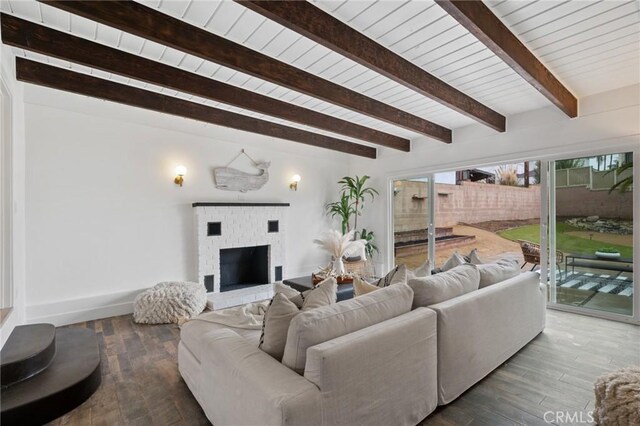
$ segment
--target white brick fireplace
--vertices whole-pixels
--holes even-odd
[[[286,216],[289,204],[281,203],[212,203],[200,202],[193,203],[197,249],[197,280],[208,289],[208,306],[216,309],[243,304],[272,297],[272,283],[283,278],[285,271],[285,234]],[[259,267],[262,273],[257,282],[250,285],[235,284],[233,278],[229,278],[229,269],[223,270],[226,264],[221,267],[221,254],[239,251],[226,249],[243,249],[267,254],[254,257],[264,265]],[[231,279],[231,283],[223,283]]]

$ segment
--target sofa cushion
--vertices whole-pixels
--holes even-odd
[[[517,259],[504,258],[499,260],[495,263],[477,265],[480,276],[479,288],[483,288],[490,285],[500,282],[520,274],[521,270]]]
[[[318,344],[350,333],[409,312],[411,308],[413,297],[413,291],[405,284],[392,285],[354,299],[347,300],[334,304],[303,312],[293,318],[290,325],[282,361],[284,365],[301,374],[304,372],[306,361],[307,349]]]
[[[276,293],[269,304],[264,316],[262,328],[262,332],[258,346],[262,350],[278,360],[281,360],[283,355],[289,327],[292,319],[301,312],[296,301],[299,297],[302,302],[302,310],[308,310],[331,304],[336,302],[337,294],[337,283],[335,278],[328,278],[317,285],[311,290],[302,294],[292,289],[294,291],[289,291],[283,288],[275,288]],[[292,301],[287,296],[291,296]]]
[[[447,271],[427,277],[418,277],[409,279],[408,284],[414,292],[413,308],[430,306],[478,289],[480,280],[480,275],[477,266],[470,264],[463,264]]]
[[[245,339],[257,348],[261,334],[260,330],[235,328],[220,324],[207,321],[198,320],[196,316],[196,318],[182,325],[180,333],[180,337],[181,341],[200,363],[202,354],[207,343],[207,334],[216,331],[224,329],[230,329]]]

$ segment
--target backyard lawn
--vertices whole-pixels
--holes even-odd
[[[557,223],[557,227],[556,249],[565,253],[594,253],[598,248],[609,247],[617,249],[624,258],[632,258],[632,236],[628,235],[629,245],[616,244],[608,242],[599,241],[600,234],[595,234],[593,239],[583,238],[570,234],[581,230],[564,223]],[[503,237],[512,240],[524,240],[539,243],[540,229],[540,224],[535,224],[496,232]],[[622,239],[627,236],[616,236],[618,240]]]

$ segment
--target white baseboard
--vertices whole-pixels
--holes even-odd
[[[141,290],[134,290],[105,295],[92,296],[84,298],[66,300],[43,304],[26,306],[26,323],[50,323],[56,326],[66,325],[81,322],[122,315],[131,314],[133,311],[133,301],[135,297]]]
[[[131,314],[133,310],[133,301],[136,295],[145,289],[134,290],[75,299],[71,299],[42,304],[26,306],[26,323],[50,323],[56,326],[60,326],[115,316]],[[287,274],[286,278],[308,275],[318,266],[306,265]]]

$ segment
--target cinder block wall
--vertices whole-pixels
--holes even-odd
[[[540,209],[540,187],[534,184],[529,188],[504,186],[491,184],[468,182],[462,182],[462,185],[436,184],[436,227],[449,227],[462,223],[476,223],[494,220],[520,220],[538,218]],[[397,193],[394,197],[394,228],[395,232],[407,231],[426,228],[428,219],[427,194],[427,186],[426,182],[406,181],[396,182]]]
[[[633,193],[630,191],[623,193],[616,191],[609,194],[608,190],[590,190],[583,186],[581,187],[575,187],[557,188],[556,193],[556,207],[557,215],[563,217],[575,217],[598,216],[603,218],[633,220]]]

